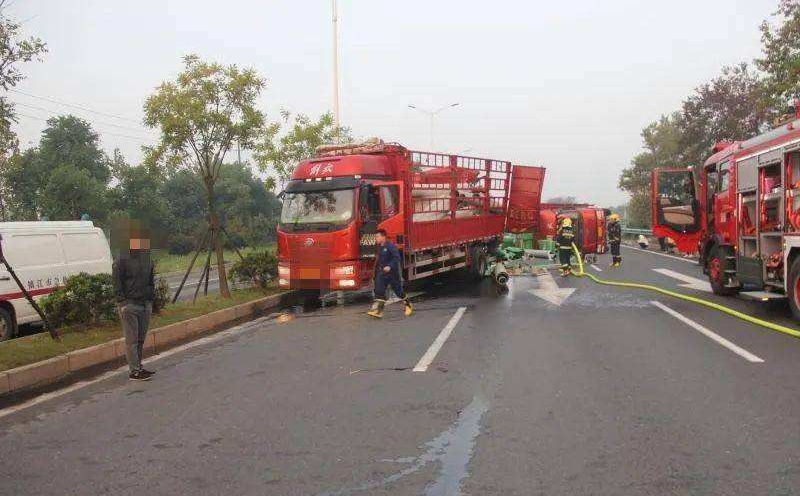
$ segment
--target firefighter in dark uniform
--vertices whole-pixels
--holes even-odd
[[[612,256],[612,260],[610,266],[615,267],[619,267],[621,263],[620,244],[621,246],[621,226],[619,220],[619,216],[616,214],[612,214],[609,218],[609,222],[607,228],[607,236]]]
[[[571,266],[570,261],[573,251],[572,246],[574,239],[574,232],[572,218],[566,217],[560,222],[556,239],[559,249],[559,258],[561,265],[561,276],[568,276],[571,272]]]
[[[397,246],[387,239],[386,230],[378,229],[375,237],[378,251],[375,264],[374,283],[374,302],[367,315],[377,318],[383,317],[387,287],[391,287],[396,296],[404,301],[404,312],[407,317],[413,314],[413,308],[405,294],[402,283],[401,266],[401,257]]]

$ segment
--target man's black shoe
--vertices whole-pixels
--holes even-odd
[[[151,376],[157,375],[156,374],[156,372],[154,371],[149,370],[142,368],[141,367],[140,371],[145,373]]]
[[[129,380],[136,381],[146,381],[151,379],[152,375],[145,372],[141,370],[136,370],[138,371],[131,372],[129,375]]]

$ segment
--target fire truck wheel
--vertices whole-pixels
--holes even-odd
[[[733,295],[737,293],[737,288],[731,288],[725,286],[726,279],[725,270],[729,267],[725,257],[725,251],[719,247],[715,247],[711,253],[708,262],[708,271],[709,281],[714,294],[725,296]]]
[[[13,318],[10,312],[4,308],[0,308],[0,341],[5,341],[14,338],[14,323]]]
[[[790,308],[795,319],[800,320],[800,257],[796,257],[792,263],[788,275],[788,279],[787,290]]]

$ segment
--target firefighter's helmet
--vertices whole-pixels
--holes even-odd
[[[619,220],[619,215],[617,214],[611,214],[609,217],[609,221],[614,222],[618,222]]]
[[[569,217],[564,217],[566,218],[562,219],[561,224],[562,227],[572,227],[572,219]]]

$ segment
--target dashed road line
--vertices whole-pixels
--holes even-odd
[[[448,322],[428,349],[413,369],[414,372],[425,372],[434,359],[462,317],[466,310],[466,307],[459,307],[458,309]]]
[[[653,271],[680,281],[686,284],[680,284],[681,287],[712,293],[713,291],[709,282],[706,280],[699,279],[694,277],[664,268],[654,268]]]
[[[757,356],[705,327],[667,306],[657,301],[651,301],[652,304],[672,316],[688,325],[707,337],[730,350],[751,363],[763,363],[764,360]]]
[[[602,268],[601,270],[596,264],[591,264],[591,268],[592,268],[598,272],[602,272]]]
[[[697,260],[690,258],[685,258],[667,254],[653,251],[645,250],[629,246],[623,244],[621,247],[641,253],[645,253],[673,259],[693,264],[697,264]]]

